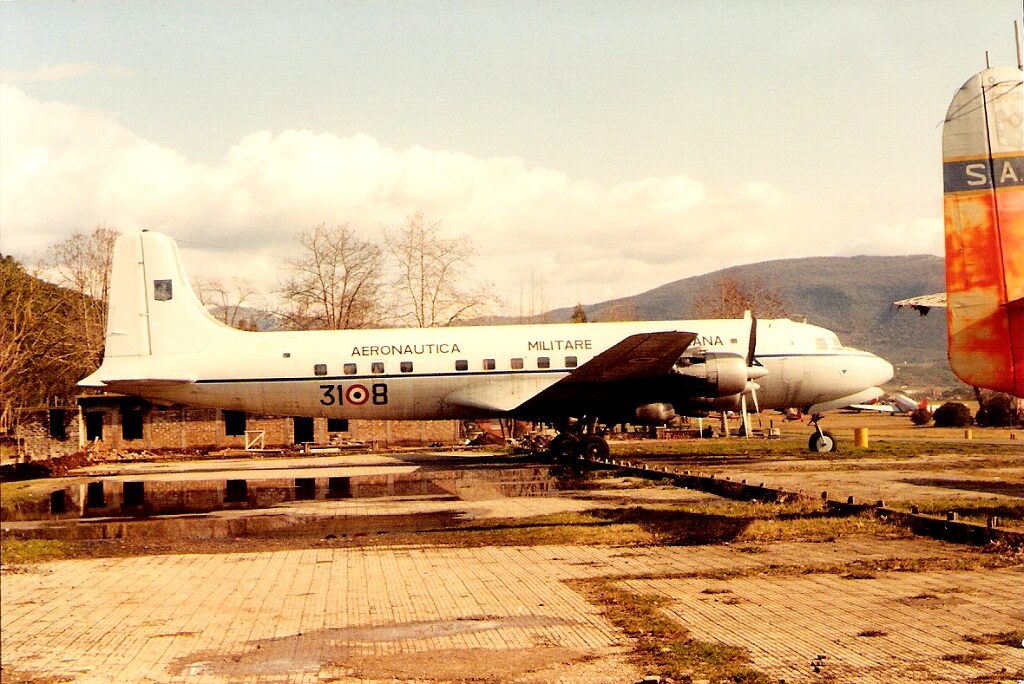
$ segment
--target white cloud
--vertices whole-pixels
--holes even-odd
[[[133,75],[133,71],[123,67],[107,66],[86,62],[72,62],[53,65],[43,65],[30,70],[0,70],[0,81],[11,83],[58,81],[92,75],[103,76],[124,77]]]
[[[491,281],[514,313],[532,281],[550,307],[630,295],[673,280],[731,265],[775,258],[828,254],[941,252],[941,223],[930,217],[908,216],[892,208],[831,204],[789,195],[767,182],[716,188],[684,175],[646,178],[609,185],[574,178],[514,156],[486,159],[449,151],[387,148],[366,133],[348,136],[300,130],[251,133],[236,143],[219,164],[200,164],[133,134],[109,114],[57,102],[40,103],[9,84],[0,87],[0,250],[28,258],[69,233],[103,223],[125,229],[153,228],[180,239],[189,271],[213,277],[245,276],[267,290],[274,289],[282,259],[293,247],[295,233],[318,222],[347,222],[371,240],[419,209],[430,219],[440,219],[447,233],[470,235],[478,252],[476,277]]]

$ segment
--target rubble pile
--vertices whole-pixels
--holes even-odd
[[[18,481],[51,477],[62,477],[70,470],[90,465],[94,462],[93,455],[88,448],[73,453],[48,459],[11,464],[0,467],[0,482]]]

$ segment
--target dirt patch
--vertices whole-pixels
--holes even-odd
[[[598,654],[581,652],[551,644],[539,643],[529,648],[511,649],[435,649],[389,652],[388,645],[482,633],[495,630],[542,628],[576,623],[570,620],[530,616],[501,616],[481,615],[450,619],[323,629],[281,637],[249,641],[241,652],[228,654],[218,651],[197,651],[177,659],[168,668],[170,674],[178,676],[212,676],[232,679],[256,675],[275,677],[303,672],[319,672],[325,668],[337,668],[339,675],[372,679],[434,681],[504,681],[511,677],[560,664],[578,663],[595,658]]]
[[[453,649],[411,653],[407,652],[384,655],[353,655],[336,664],[360,678],[392,680],[414,679],[418,681],[501,682],[535,671],[548,669],[555,665],[569,665],[595,659],[597,654],[587,654],[556,646],[544,645],[529,648],[507,649],[489,649],[483,648]]]
[[[1024,483],[1009,482],[997,480],[936,478],[906,478],[898,481],[905,483],[920,486],[941,488],[984,493],[1024,499]]]

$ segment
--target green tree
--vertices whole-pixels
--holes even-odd
[[[586,312],[582,304],[578,303],[573,310],[570,320],[571,323],[588,323],[588,318]]]
[[[94,350],[82,332],[82,313],[96,304],[82,301],[88,298],[81,294],[45,281],[27,272],[16,260],[8,256],[0,258],[0,331],[0,411],[5,425],[13,425],[15,407],[43,405],[51,400],[70,401],[78,393],[77,382],[97,367],[98,359]]]

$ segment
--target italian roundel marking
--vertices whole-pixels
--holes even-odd
[[[355,405],[361,405],[367,402],[369,398],[369,390],[364,386],[359,384],[355,384],[348,387],[345,392],[345,396],[347,403]]]

